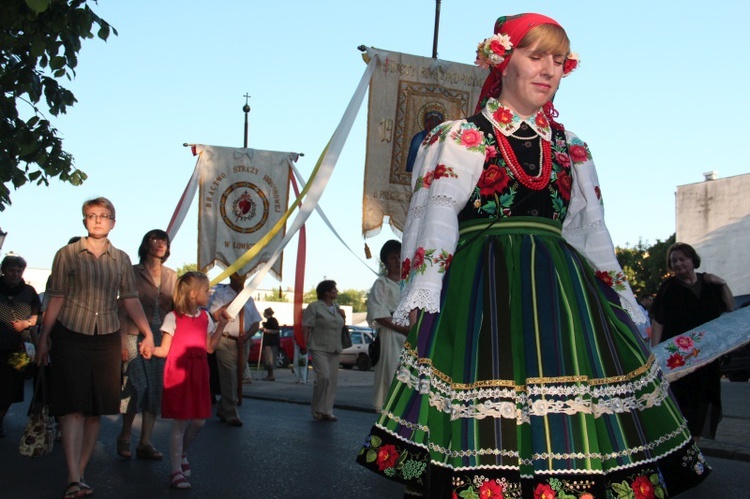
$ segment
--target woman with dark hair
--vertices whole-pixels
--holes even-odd
[[[267,371],[267,375],[263,380],[271,381],[275,381],[274,370],[280,344],[280,332],[278,320],[274,316],[274,310],[270,307],[264,310],[263,316],[266,320],[262,324],[262,330],[263,334],[262,338],[263,350],[262,355],[265,367]]]
[[[368,295],[367,306],[367,320],[376,327],[378,341],[380,345],[380,355],[375,368],[375,376],[373,398],[373,403],[376,410],[380,410],[396,371],[406,336],[410,329],[406,326],[394,324],[392,320],[393,313],[398,305],[401,296],[400,281],[401,262],[400,258],[401,244],[398,240],[388,240],[382,247],[380,253],[380,259],[385,272],[374,283]]]
[[[2,261],[0,268],[2,275],[0,279],[0,438],[5,437],[3,426],[3,420],[11,404],[24,401],[24,377],[21,371],[12,365],[11,357],[15,354],[23,351],[24,341],[33,341],[30,332],[37,322],[41,304],[37,293],[34,288],[23,281],[23,274],[27,265],[25,260],[21,257],[16,255],[7,255]]]
[[[315,379],[311,407],[313,419],[334,422],[338,420],[333,414],[333,408],[337,387],[339,359],[342,348],[341,336],[343,327],[345,323],[345,312],[340,309],[335,301],[338,295],[335,281],[325,280],[319,283],[316,290],[318,300],[308,305],[303,314],[303,333],[306,339],[307,348],[311,354]]]
[[[693,441],[651,353],[632,324],[644,320],[620,267],[605,223],[599,184],[590,151],[582,140],[555,121],[558,115],[552,103],[562,78],[579,65],[565,30],[555,20],[537,13],[498,18],[493,34],[477,46],[477,64],[489,70],[474,116],[441,124],[425,137],[413,167],[411,199],[402,239],[402,298],[393,315],[395,324],[411,324],[395,379],[376,423],[356,460],[377,473],[409,485],[408,493],[430,497],[598,497],[668,497],[698,483],[709,473],[702,455]]]
[[[734,310],[733,296],[725,280],[713,274],[694,272],[701,264],[701,259],[693,247],[685,243],[675,242],[667,251],[667,269],[674,274],[662,282],[651,308],[653,317],[651,344],[655,345],[686,332],[718,317],[725,312]],[[720,360],[716,360],[673,382],[670,385],[694,439],[698,441],[701,435],[713,439],[722,414],[721,403]]]
[[[136,413],[142,413],[142,422],[139,443],[136,448],[136,457],[140,459],[159,460],[164,456],[152,444],[151,437],[156,419],[160,411],[163,380],[164,359],[155,357],[146,360],[138,351],[138,344],[141,339],[140,332],[134,323],[129,319],[122,307],[120,311],[123,365],[123,378],[120,411],[123,416],[122,428],[117,438],[117,454],[125,458],[131,458],[131,429]],[[155,346],[161,345],[161,326],[164,318],[173,308],[173,294],[177,276],[175,271],[163,265],[170,255],[170,238],[164,230],[154,229],[145,234],[138,250],[139,264],[133,266],[139,300],[150,324]]]
[[[50,300],[45,313],[37,353],[37,364],[51,364],[51,411],[58,417],[62,430],[62,445],[68,471],[68,483],[63,497],[91,496],[94,491],[84,480],[84,473],[96,445],[101,427],[101,415],[119,414],[121,387],[121,341],[119,333],[118,298],[144,337],[138,350],[148,359],[153,351],[153,335],[140,302],[130,259],[126,253],[114,247],[107,237],[116,224],[114,205],[108,199],[101,197],[83,202],[83,223],[88,233],[87,237],[59,249],[54,258],[48,292]]]

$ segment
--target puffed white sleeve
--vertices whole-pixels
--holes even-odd
[[[620,265],[617,260],[610,234],[604,222],[604,209],[596,169],[587,145],[573,133],[565,131],[568,145],[568,151],[572,161],[572,177],[573,183],[568,213],[563,224],[563,238],[584,256],[596,272],[597,277],[611,287],[620,296],[620,303],[636,324],[645,323],[646,319],[640,310],[630,287]]]
[[[426,136],[417,155],[412,176],[412,196],[405,225],[402,246],[402,297],[393,317],[395,324],[407,325],[409,313],[414,308],[438,313],[443,276],[452,259],[458,239],[458,214],[468,200],[482,172],[486,151],[486,140],[483,133],[473,124],[464,120],[442,123]]]

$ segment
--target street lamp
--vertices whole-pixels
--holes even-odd
[[[3,232],[1,228],[0,229],[0,248],[1,250],[5,239],[8,234],[7,232]]]

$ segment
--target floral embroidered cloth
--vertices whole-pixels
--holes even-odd
[[[733,312],[724,314],[720,317],[656,345],[652,350],[667,380],[672,382],[688,374],[726,354],[750,342],[750,307],[746,307]]]

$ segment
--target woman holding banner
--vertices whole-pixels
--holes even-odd
[[[600,188],[587,144],[557,122],[552,100],[561,80],[579,65],[564,29],[554,20],[536,13],[498,18],[494,35],[478,44],[477,63],[490,69],[475,116],[439,125],[423,141],[413,169],[413,193],[404,232],[402,255],[403,295],[393,317],[396,323],[412,323],[401,363],[381,414],[360,452],[358,462],[376,472],[408,485],[407,495],[435,497],[624,497],[667,497],[698,484],[709,472],[652,357],[632,323],[644,321],[620,267],[604,222]]]

